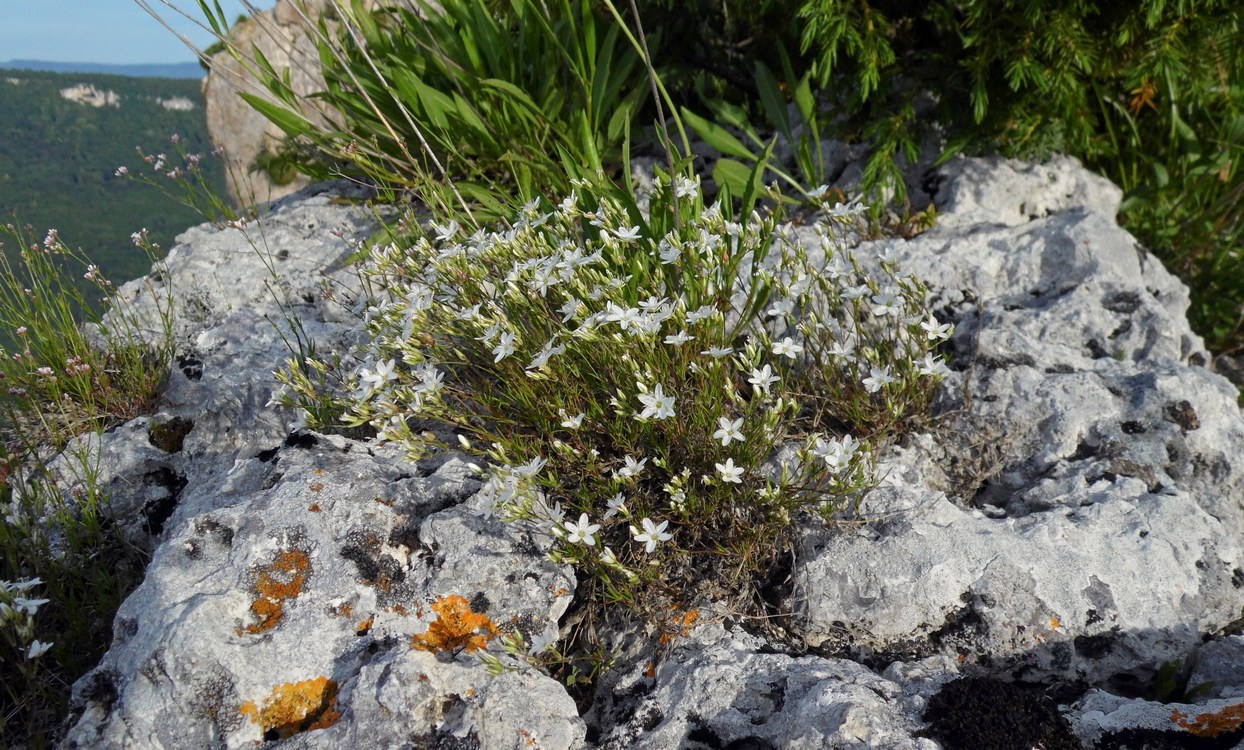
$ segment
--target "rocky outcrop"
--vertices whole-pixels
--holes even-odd
[[[912,239],[862,243],[855,252],[867,264],[883,254],[928,282],[939,318],[957,324],[947,351],[952,367],[930,432],[911,436],[884,457],[885,480],[845,529],[804,523],[787,582],[772,592],[775,619],[768,627],[708,609],[664,650],[629,650],[578,707],[560,683],[530,668],[491,675],[477,656],[508,632],[536,635],[558,622],[576,594],[573,573],[544,559],[548,539],[490,517],[474,456],[450,452],[413,465],[375,441],[307,433],[296,416],[268,405],[287,339],[345,353],[358,342],[359,323],[334,301],[352,304],[354,283],[343,263],[375,226],[369,210],[334,197],[341,186],[319,186],[277,204],[262,221],[239,228],[196,227],[171,253],[166,274],[131,283],[122,291],[139,306],[170,284],[177,298],[180,357],[162,412],[116,430],[94,447],[106,453],[117,521],[157,545],[146,579],[119,611],[109,654],[75,687],[76,724],[65,747],[239,747],[282,739],[288,747],[496,747],[1010,748],[1231,747],[1244,739],[1244,642],[1236,633],[1244,617],[1244,426],[1233,386],[1205,368],[1207,353],[1186,324],[1187,290],[1114,223],[1119,191],[1066,158],[1038,165],[961,158],[923,182],[942,213],[938,228]]]
[[[61,89],[59,93],[62,98],[88,106],[99,108],[110,106],[116,108],[120,108],[120,97],[116,92],[109,90],[100,90],[89,84],[77,84],[77,85]]]
[[[307,178],[296,174],[287,182],[277,181],[265,170],[251,170],[262,154],[276,151],[283,137],[282,131],[242,99],[240,93],[247,93],[268,98],[267,92],[255,83],[247,68],[254,68],[255,51],[260,52],[278,72],[288,71],[290,88],[301,98],[323,89],[324,83],[316,44],[306,31],[308,20],[313,24],[331,4],[331,0],[277,0],[274,8],[241,20],[230,29],[229,44],[245,58],[241,62],[225,50],[209,59],[209,70],[203,88],[208,131],[214,145],[224,151],[229,162],[228,189],[231,197],[240,205],[252,205],[278,199],[308,186]],[[317,125],[327,124],[324,115],[310,108],[301,113]]]

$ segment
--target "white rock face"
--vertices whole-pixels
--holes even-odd
[[[566,614],[576,588],[572,573],[543,559],[548,540],[491,519],[469,456],[453,453],[414,466],[373,442],[305,433],[294,415],[267,406],[286,350],[272,321],[292,313],[320,352],[346,352],[360,337],[358,322],[324,298],[323,282],[349,306],[354,282],[341,263],[375,227],[367,209],[334,199],[334,187],[314,187],[277,205],[259,231],[202,227],[184,233],[164,276],[131,283],[123,291],[140,309],[170,285],[179,302],[175,329],[181,355],[161,412],[118,429],[100,441],[119,524],[156,549],[147,577],[118,613],[113,646],[97,669],[75,686],[75,725],[65,747],[240,747],[285,737],[283,747],[393,747],[824,748],[1046,747],[1113,747],[1244,740],[1244,639],[1229,636],[1244,611],[1244,427],[1233,386],[1203,367],[1208,354],[1186,323],[1187,290],[1113,222],[1120,192],[1066,158],[1039,165],[959,159],[941,169],[938,228],[912,240],[885,240],[855,249],[865,263],[883,251],[929,284],[937,316],[956,325],[937,421],[885,455],[886,478],[848,529],[803,525],[787,585],[772,593],[785,642],[766,641],[747,620],[705,611],[689,634],[660,649],[631,649],[587,701],[583,718],[561,683],[532,670],[489,675],[467,646],[496,644],[492,631],[537,634]]]
[[[195,103],[187,97],[178,96],[167,98],[157,98],[156,102],[166,109],[177,111],[193,111],[196,107]]]
[[[61,97],[67,100],[98,108],[109,106],[116,108],[120,108],[120,97],[116,92],[109,90],[100,90],[89,84],[79,84],[59,90]]]

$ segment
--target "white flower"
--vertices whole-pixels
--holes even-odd
[[[740,442],[744,442],[744,437],[741,431],[741,427],[743,423],[743,418],[739,418],[732,421],[726,417],[718,417],[719,429],[713,433],[713,438],[721,441],[723,447],[728,446],[732,440]]]
[[[649,518],[644,518],[641,522],[644,530],[642,533],[633,524],[629,527],[635,541],[645,543],[645,552],[650,553],[654,552],[658,543],[672,539],[672,534],[664,533],[669,521],[662,521],[658,526]]]
[[[606,546],[601,552],[600,558],[603,563],[608,566],[614,566],[620,564],[611,548]]]
[[[850,357],[854,352],[854,341],[835,341],[833,345],[829,348],[828,352],[831,356],[840,357]]]
[[[949,374],[950,370],[940,358],[936,357],[931,353],[926,353],[924,357],[916,363],[920,374],[931,376],[944,376]]]
[[[537,457],[524,464],[512,468],[513,472],[521,476],[531,477],[538,473],[548,462],[542,457]]]
[[[624,457],[625,465],[620,469],[616,470],[615,477],[624,479],[637,476],[643,469],[648,458],[644,458],[637,461],[629,455]]]
[[[458,228],[457,221],[451,220],[447,225],[434,225],[433,229],[437,240],[443,241],[448,240],[457,234]]]
[[[715,462],[715,466],[724,482],[741,484],[741,478],[744,472],[743,468],[734,465],[732,458],[728,458],[724,464]]]
[[[29,599],[21,597],[15,597],[13,600],[13,607],[17,612],[26,614],[30,616],[34,616],[40,606],[49,602],[49,599]]]
[[[396,378],[395,362],[392,358],[377,364],[374,372],[367,369],[363,369],[359,371],[360,381],[368,386],[372,390],[376,390],[382,387],[388,382]]]
[[[670,264],[676,262],[681,255],[681,250],[678,246],[663,240],[658,249],[659,254],[662,264]]]
[[[824,195],[829,188],[829,186],[824,184],[808,192],[808,196],[813,199],[819,199]]]
[[[921,323],[921,327],[926,333],[928,340],[935,340],[944,339],[949,336],[951,329],[951,324],[939,324],[936,318],[931,313],[927,320]]]
[[[27,659],[32,660],[39,657],[53,646],[53,643],[43,643],[36,639],[31,642],[27,651]]]
[[[861,446],[860,442],[856,440],[850,435],[846,435],[840,440],[832,440],[827,443],[818,438],[816,447],[813,449],[813,453],[822,459],[830,470],[837,473],[846,468],[854,455]]]
[[[903,297],[888,293],[882,293],[873,295],[872,300],[873,304],[872,311],[875,316],[881,317],[889,315],[897,315],[902,311],[900,306],[904,303]]]
[[[613,230],[615,235],[620,239],[627,242],[640,238],[640,228],[637,226],[633,226],[628,228],[622,228]]]
[[[857,197],[845,205],[839,202],[827,214],[832,217],[838,217],[855,216],[860,214],[867,210],[867,207],[861,203]]]
[[[550,359],[565,352],[565,345],[559,345],[554,346],[552,340],[546,342],[541,351],[526,368],[528,370],[536,370],[546,367]]]
[[[563,427],[570,429],[578,429],[580,428],[585,417],[585,413],[581,413],[573,417],[568,416],[564,409],[559,409],[559,415],[563,417],[563,421],[559,424]]]
[[[783,355],[793,359],[797,358],[797,354],[803,351],[803,347],[797,343],[790,337],[785,337],[783,341],[774,343],[772,347],[772,353],[775,355]]]
[[[734,353],[733,347],[711,347],[710,349],[702,351],[701,354],[711,356],[715,358],[722,358],[730,355]]]
[[[595,535],[601,527],[599,524],[590,524],[590,517],[585,513],[581,513],[578,523],[567,522],[564,527],[567,534],[567,541],[571,543],[582,543],[588,546],[595,546]]]
[[[563,316],[560,322],[565,323],[576,316],[583,307],[583,303],[576,299],[569,299],[558,310]]]
[[[675,415],[674,407],[675,397],[664,395],[663,384],[657,383],[651,394],[639,394],[638,398],[645,407],[639,415],[640,420],[653,419],[664,419]]]
[[[663,343],[671,345],[678,346],[694,339],[696,337],[688,335],[685,329],[673,335],[666,336]]]
[[[621,328],[625,331],[632,327],[638,326],[641,321],[641,311],[637,308],[633,307],[624,309],[611,303],[607,303],[605,312],[607,321],[614,322],[618,322]]]
[[[711,317],[716,314],[717,310],[713,305],[705,305],[693,311],[689,311],[686,315],[687,323],[692,324]]]
[[[699,191],[700,179],[697,175],[693,180],[680,175],[675,178],[674,183],[674,188],[675,196],[679,198],[690,197],[695,197]]]
[[[876,393],[885,385],[895,382],[889,371],[889,367],[880,368],[872,367],[869,377],[864,378],[862,382],[868,392],[872,393]]]
[[[495,355],[494,363],[498,363],[503,359],[513,354],[515,350],[513,343],[515,339],[515,334],[510,332],[505,332],[501,334],[499,344],[490,351]]]
[[[619,492],[607,500],[607,509],[603,516],[604,520],[608,520],[625,509],[625,498],[621,492]]]
[[[780,377],[772,373],[771,366],[767,364],[759,369],[753,369],[750,377],[748,381],[759,390],[768,393],[771,385],[779,381]]]
[[[528,653],[533,656],[541,654],[557,641],[559,634],[557,629],[552,625],[548,625],[542,633],[531,635],[531,643]]]

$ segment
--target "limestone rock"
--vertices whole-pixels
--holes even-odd
[[[347,309],[354,302],[351,274],[339,265],[375,227],[367,209],[336,200],[331,185],[312,189],[272,207],[257,254],[237,227],[192,229],[170,256],[167,274],[127,285],[125,298],[143,310],[170,287],[181,304],[174,324],[181,358],[161,411],[87,445],[106,460],[121,523],[156,549],[146,579],[117,615],[113,648],[75,690],[76,723],[66,747],[238,747],[281,737],[289,747],[415,746],[426,747],[866,747],[917,749],[990,746],[1000,736],[1018,747],[1230,746],[1244,738],[1244,644],[1235,633],[1244,604],[1244,424],[1232,385],[1203,367],[1209,357],[1186,321],[1187,290],[1113,222],[1119,191],[1064,158],[1038,165],[967,159],[952,161],[927,180],[943,218],[937,228],[913,239],[862,243],[854,251],[866,266],[885,254],[928,283],[937,316],[957,328],[946,348],[951,367],[931,430],[909,437],[883,457],[884,481],[847,528],[827,529],[806,521],[772,625],[707,610],[684,636],[656,649],[621,631],[602,635],[627,647],[581,715],[561,684],[526,666],[493,677],[469,650],[514,629],[530,636],[560,621],[575,595],[574,575],[544,559],[549,539],[493,518],[469,456],[451,453],[414,465],[375,441],[312,434],[268,402],[291,330],[347,358],[361,335],[357,320],[320,294],[324,279]],[[266,285],[268,263],[278,268],[275,299]],[[176,479],[160,490],[152,475]]]

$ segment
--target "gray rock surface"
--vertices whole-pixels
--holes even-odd
[[[867,264],[884,252],[928,283],[939,319],[956,324],[938,421],[884,456],[885,479],[848,529],[805,526],[781,601],[785,639],[729,614],[702,611],[696,629],[660,648],[631,646],[581,715],[561,684],[527,666],[493,677],[465,646],[496,632],[541,633],[565,614],[574,594],[574,576],[543,558],[548,540],[491,518],[470,457],[451,453],[412,466],[384,445],[300,431],[297,416],[268,405],[283,348],[263,257],[274,257],[287,306],[321,351],[351,352],[359,325],[320,294],[324,279],[351,306],[351,276],[338,265],[373,227],[366,209],[338,202],[322,187],[278,205],[264,224],[269,256],[256,255],[235,229],[193,229],[170,257],[168,274],[124,289],[138,306],[167,283],[182,302],[176,325],[181,361],[160,414],[134,421],[89,447],[105,456],[117,506],[157,549],[146,579],[117,615],[114,644],[98,668],[75,686],[77,721],[66,747],[237,747],[288,735],[283,747],[523,747],[764,748],[1111,747],[1206,742],[1225,748],[1244,739],[1244,638],[1232,637],[1244,613],[1244,427],[1233,386],[1204,368],[1208,355],[1186,322],[1187,290],[1114,223],[1118,190],[1064,158],[1039,165],[959,159],[941,169],[938,227],[918,238],[861,244],[854,252]],[[454,619],[473,625],[446,642]]]
[[[224,149],[229,165],[227,179],[230,196],[240,205],[251,205],[276,200],[299,191],[309,185],[306,176],[297,175],[287,183],[278,183],[264,170],[250,171],[258,156],[278,151],[285,133],[242,99],[242,92],[270,100],[271,94],[256,84],[247,69],[256,69],[255,50],[259,51],[278,73],[288,72],[290,89],[301,99],[322,90],[325,84],[316,43],[306,32],[308,20],[314,24],[332,3],[328,0],[278,0],[272,9],[253,14],[230,27],[228,43],[244,58],[240,61],[226,51],[219,52],[208,60],[209,72],[203,86],[208,132],[214,146]],[[330,109],[318,110],[308,101],[302,114],[318,125],[326,125],[340,113]],[[391,3],[369,1],[365,5],[372,7]]]

